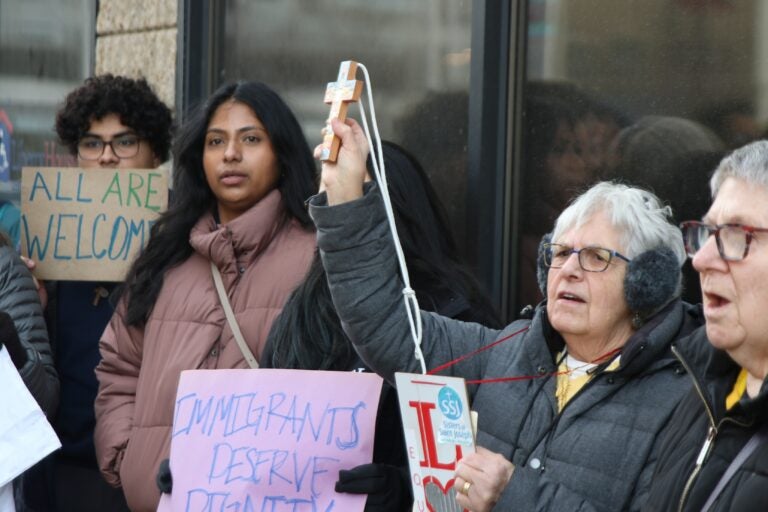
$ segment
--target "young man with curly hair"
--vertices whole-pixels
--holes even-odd
[[[121,490],[110,487],[103,479],[97,467],[93,442],[93,433],[95,422],[93,404],[99,387],[93,371],[100,360],[98,345],[99,339],[114,311],[108,297],[118,283],[61,281],[49,284],[51,298],[46,312],[56,365],[61,381],[61,397],[59,410],[53,422],[63,448],[43,464],[39,465],[25,481],[25,502],[29,509],[37,511],[115,511],[128,510]],[[168,158],[172,133],[171,111],[152,90],[146,80],[109,75],[91,77],[68,95],[56,118],[55,128],[61,142],[77,160],[79,167],[121,169],[155,168]]]

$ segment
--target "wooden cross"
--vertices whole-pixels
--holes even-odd
[[[330,113],[328,117],[323,140],[320,161],[336,162],[340,144],[340,140],[333,132],[331,126],[331,119],[336,118],[342,121],[346,119],[349,102],[358,101],[362,93],[363,81],[354,80],[357,68],[357,63],[353,61],[341,61],[337,82],[329,82],[325,94],[324,102],[331,105]]]

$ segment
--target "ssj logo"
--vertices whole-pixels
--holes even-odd
[[[445,417],[451,420],[456,420],[461,417],[462,411],[462,405],[460,397],[452,388],[445,386],[438,392],[438,403],[441,411]]]

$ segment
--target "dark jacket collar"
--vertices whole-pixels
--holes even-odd
[[[675,346],[677,352],[691,372],[691,376],[705,395],[707,405],[713,413],[717,422],[726,415],[731,416],[744,423],[751,423],[756,419],[763,421],[768,420],[768,378],[764,381],[757,397],[753,398],[745,397],[729,411],[725,411],[725,399],[732,389],[736,378],[741,368],[726,352],[713,347],[706,336],[706,328],[702,326],[690,335],[676,342]]]
[[[621,352],[621,362],[617,371],[629,377],[642,372],[657,364],[664,365],[674,362],[669,349],[671,342],[692,332],[701,322],[697,309],[678,299],[670,303],[647,321],[644,325],[629,338]],[[538,304],[531,326],[532,330],[540,329],[545,340],[554,363],[557,353],[562,351],[565,347],[564,338],[550,325],[546,312],[546,300]]]

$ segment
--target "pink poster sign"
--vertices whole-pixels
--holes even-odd
[[[363,511],[366,495],[335,493],[334,486],[340,470],[371,462],[376,415],[382,382],[381,378],[373,374],[292,370],[260,369],[256,370],[193,370],[181,372],[174,415],[170,462],[173,479],[173,491],[170,497],[165,496],[158,510],[173,511],[302,512]]]

